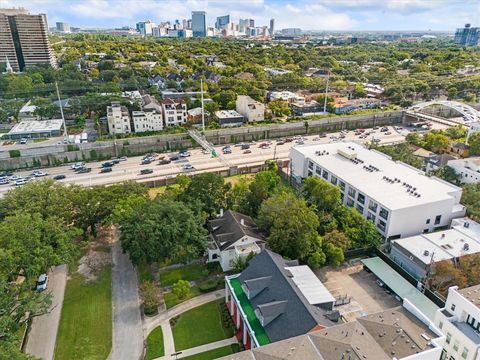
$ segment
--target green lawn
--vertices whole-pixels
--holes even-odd
[[[184,280],[191,281],[200,279],[210,275],[206,265],[200,264],[191,264],[183,267],[165,272],[160,274],[160,283],[162,287],[171,286],[179,280]]]
[[[212,360],[221,357],[233,354],[240,351],[240,348],[238,344],[234,344],[229,346],[218,348],[213,350],[198,354],[183,358],[183,360]]]
[[[203,305],[190,310],[180,315],[172,327],[173,334],[175,345],[175,349],[178,351],[217,341],[233,336],[233,330],[223,328],[219,304],[225,300],[221,299]]]
[[[55,360],[103,360],[107,358],[110,352],[112,344],[112,313],[111,290],[111,266],[109,265],[98,271],[96,281],[87,283],[82,275],[76,273],[70,275],[66,288],[56,344]]]
[[[164,348],[163,335],[161,325],[152,331],[149,335],[147,339],[147,345],[146,360],[151,360],[160,357],[164,356]]]
[[[201,295],[201,291],[199,290],[198,286],[195,286],[190,289],[190,291],[189,295],[184,298],[180,299],[174,294],[172,292],[164,294],[164,301],[167,308],[168,309],[194,297]]]

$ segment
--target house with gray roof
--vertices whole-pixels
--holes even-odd
[[[224,213],[222,209],[220,215],[215,219],[209,221],[207,225],[210,233],[208,248],[208,262],[219,262],[224,271],[228,271],[232,269],[236,258],[245,258],[252,252],[256,254],[260,253],[265,248],[265,240],[252,218],[246,215],[233,211],[229,210]]]
[[[248,266],[242,273],[226,277],[226,300],[230,313],[237,328],[237,338],[248,348],[257,347],[335,325],[339,318],[339,312],[334,309],[335,299],[307,265],[299,265],[297,260],[285,260],[278,254],[266,249],[251,260]]]

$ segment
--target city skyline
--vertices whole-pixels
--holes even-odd
[[[480,12],[480,2],[472,0],[458,1],[437,0],[433,1],[405,0],[342,0],[338,1],[318,0],[301,1],[273,0],[248,0],[240,3],[233,1],[175,0],[151,1],[101,0],[74,1],[58,0],[4,0],[1,7],[25,7],[33,13],[47,13],[50,26],[54,26],[55,22],[67,22],[74,27],[90,27],[109,28],[125,26],[134,26],[137,21],[150,20],[157,22],[191,18],[191,11],[207,11],[207,26],[214,26],[217,16],[230,15],[231,22],[238,22],[239,19],[252,18],[260,25],[268,25],[271,18],[275,18],[275,29],[297,27],[306,30],[389,31],[414,30],[450,31],[470,21],[474,26]]]

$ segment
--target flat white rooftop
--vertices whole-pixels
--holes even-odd
[[[45,132],[58,131],[62,128],[63,124],[63,119],[51,119],[53,120],[33,121],[22,121],[14,126],[8,133],[10,135],[17,135],[33,133],[40,133]]]
[[[425,264],[429,264],[432,259],[432,253],[434,262],[460,257],[466,255],[480,253],[480,224],[468,218],[462,218],[453,220],[451,229],[437,232],[419,235],[392,241],[409,252]],[[466,228],[464,224],[469,224]]]
[[[459,195],[461,188],[443,181],[435,177],[428,177],[421,171],[403,163],[393,161],[389,156],[374,150],[370,150],[358,144],[351,142],[334,143],[317,145],[296,145],[291,151],[297,151],[325,170],[346,182],[364,194],[391,210],[413,207],[439,201],[449,200],[454,198],[453,194]],[[298,174],[299,169],[292,169]]]
[[[302,293],[310,304],[314,305],[327,303],[336,301],[335,299],[328,290],[308,266],[302,265],[302,266],[287,267],[284,268],[292,274],[292,280]]]

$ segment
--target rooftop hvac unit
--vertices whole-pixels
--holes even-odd
[[[465,228],[469,228],[470,224],[469,222],[465,222],[464,225]]]
[[[463,250],[466,251],[470,250],[469,249],[469,244],[467,243],[466,242],[463,246]]]
[[[425,250],[423,254],[425,256],[429,256],[429,251],[427,250]]]

